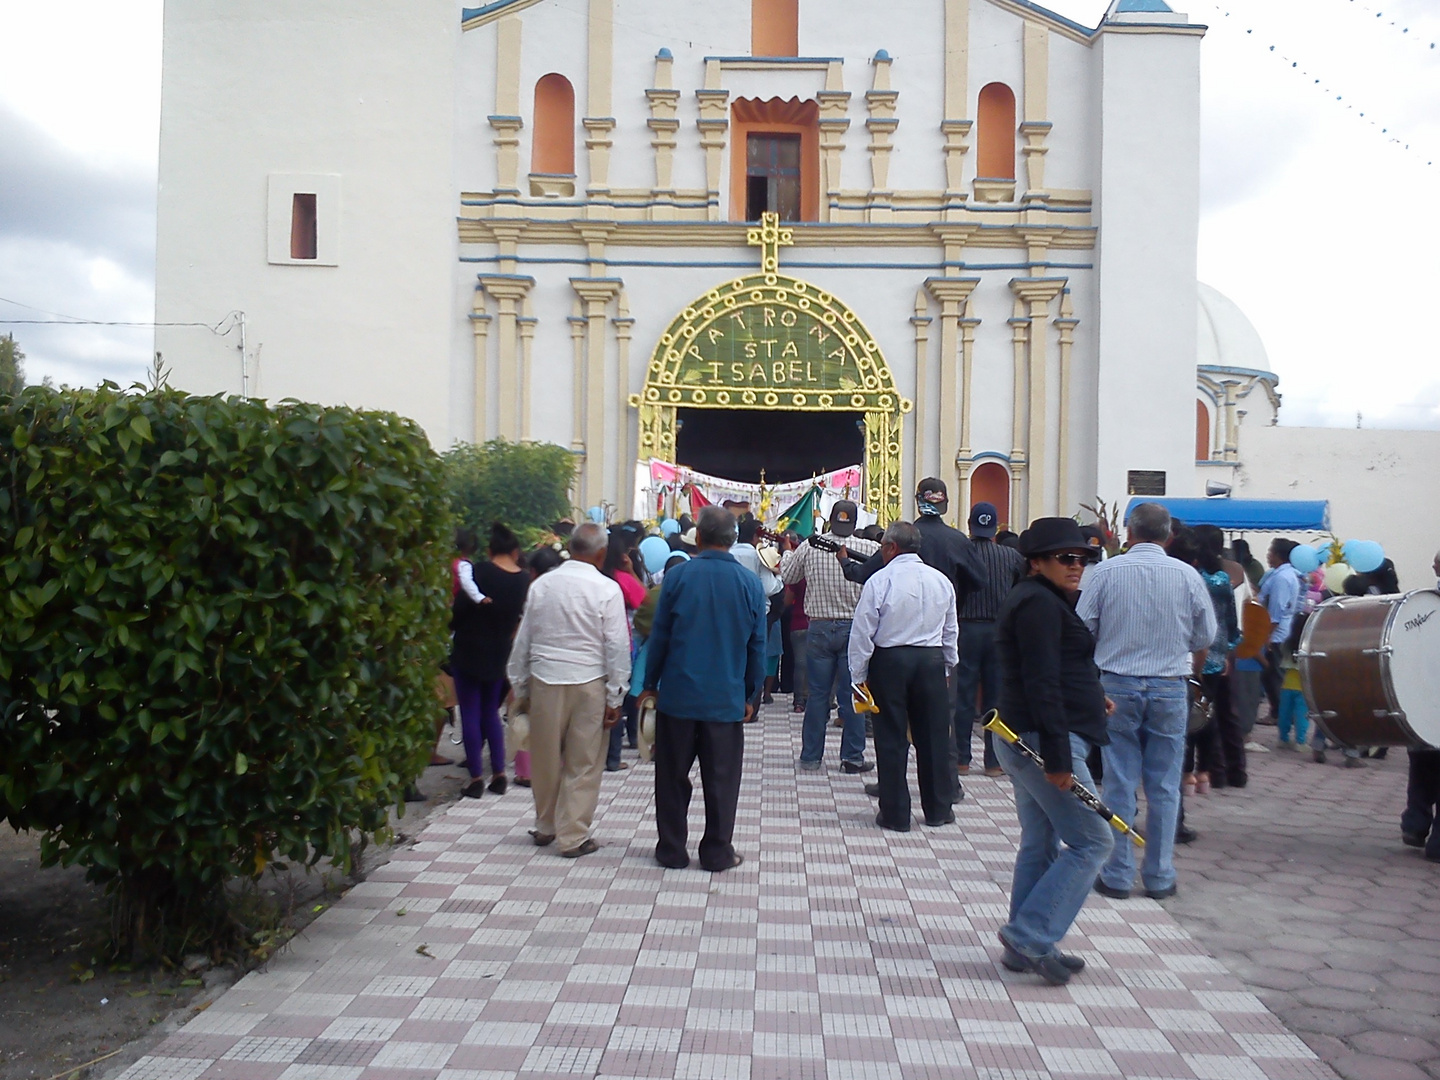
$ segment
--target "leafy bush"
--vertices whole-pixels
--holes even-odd
[[[530,545],[571,510],[569,492],[575,473],[575,459],[569,450],[552,444],[508,442],[500,438],[481,445],[459,444],[445,456],[447,480],[452,509],[461,523],[475,530],[483,545],[493,521],[503,521],[518,534],[523,544]]]
[[[166,387],[130,394],[109,385],[98,390],[57,391],[35,386],[0,402],[0,812],[16,828],[41,830],[44,862],[84,865],[92,879],[110,884],[121,902],[120,939],[132,949],[171,947],[186,934],[205,936],[227,878],[258,875],[271,858],[348,860],[354,839],[385,829],[388,809],[423,766],[433,737],[435,669],[446,652],[448,510],[438,458],[415,423],[386,413],[190,396]]]

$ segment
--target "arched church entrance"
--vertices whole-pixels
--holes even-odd
[[[762,248],[762,271],[718,285],[684,309],[661,336],[653,354],[643,392],[630,400],[639,410],[640,455],[754,483],[763,467],[767,482],[780,483],[860,462],[864,470],[864,504],[886,521],[900,516],[903,418],[913,405],[899,395],[878,344],[849,306],[816,285],[778,272],[778,248],[792,243],[791,229],[780,228],[776,214],[765,214],[760,227],[749,231],[749,242]],[[860,453],[855,457],[816,464],[812,459],[821,447]],[[728,467],[707,469],[702,462]]]

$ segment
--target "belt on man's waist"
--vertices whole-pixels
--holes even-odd
[[[958,621],[962,623],[992,624],[997,621],[994,617],[986,618],[973,618],[961,617]]]

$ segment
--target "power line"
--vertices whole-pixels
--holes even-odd
[[[233,321],[238,313],[232,312],[215,324],[195,321],[178,321],[152,322],[91,319],[52,311],[0,296],[1,302],[54,317],[49,319],[14,319],[0,318],[0,325],[61,325],[147,328],[170,327],[202,327],[218,335],[227,334],[230,328],[220,329]]]

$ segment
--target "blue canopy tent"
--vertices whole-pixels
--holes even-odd
[[[1133,497],[1125,510],[1126,524],[1134,507],[1142,503],[1157,503],[1166,507],[1174,517],[1191,526],[1204,524],[1217,526],[1228,531],[1292,532],[1297,531],[1329,532],[1331,528],[1329,501],[1240,499],[1222,498],[1151,498]]]

